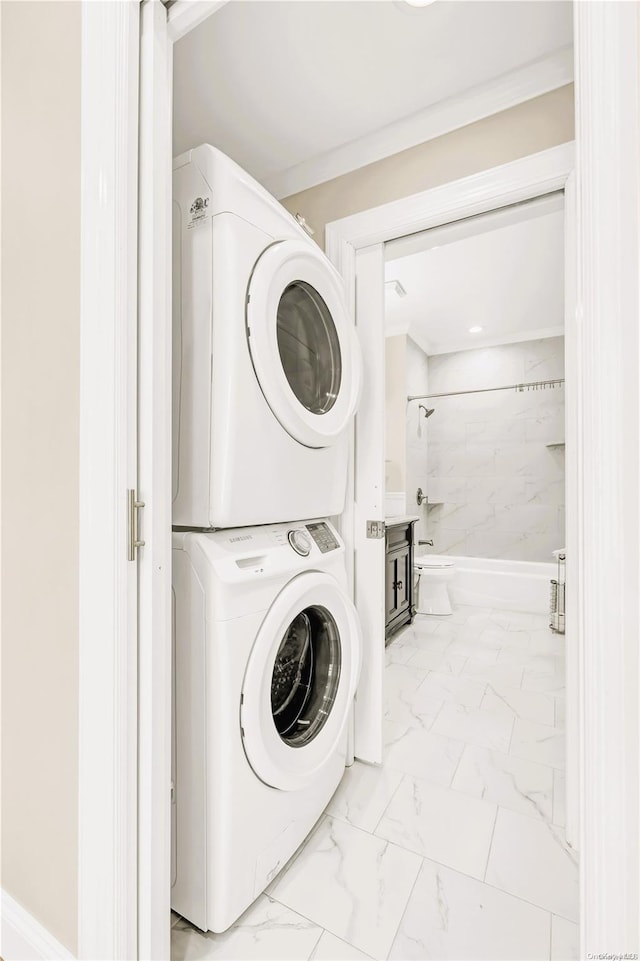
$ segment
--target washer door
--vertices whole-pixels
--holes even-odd
[[[259,630],[248,662],[243,686],[240,719],[245,753],[255,773],[263,782],[278,789],[293,790],[305,787],[319,775],[336,750],[349,715],[360,671],[361,637],[358,616],[352,603],[333,577],[321,572],[307,572],[296,577],[282,590],[269,610]]]
[[[256,263],[248,288],[246,317],[248,343],[254,369],[264,396],[272,411],[285,430],[303,445],[316,448],[329,446],[337,440],[348,425],[356,409],[360,391],[361,359],[354,328],[349,318],[342,282],[338,274],[322,254],[297,241],[285,240],[267,248]]]

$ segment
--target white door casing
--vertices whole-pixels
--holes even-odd
[[[365,665],[355,711],[355,757],[379,763],[382,749],[381,713],[384,661],[384,542],[368,538],[366,520],[384,519],[384,263],[383,246],[384,242],[510,204],[528,200],[564,188],[573,167],[573,143],[565,145],[375,208],[326,225],[326,252],[339,269],[354,300],[356,323],[363,351],[364,388],[362,402],[356,418],[353,507],[343,514],[342,537],[355,559],[354,582],[355,602],[363,626]],[[570,596],[576,588],[575,580],[566,586]],[[568,736],[577,739],[577,730]]]
[[[578,316],[577,376],[579,387],[579,553],[580,712],[581,958],[638,952],[640,940],[640,688],[638,630],[640,619],[640,336],[640,134],[639,107],[640,23],[638,3],[574,3],[576,63],[576,169]]]
[[[139,240],[139,366],[138,415],[140,427],[138,461],[140,498],[145,502],[142,536],[146,543],[139,556],[139,605],[138,650],[139,670],[138,741],[140,745],[138,775],[138,957],[146,959],[169,959],[171,799],[171,560],[172,340],[171,307],[171,251],[171,123],[172,51],[167,36],[166,8],[154,0],[145,0],[141,5],[140,173]]]
[[[372,763],[380,763],[382,759],[382,731],[385,634],[385,547],[384,524],[385,510],[384,451],[385,390],[384,328],[384,253],[382,244],[377,244],[356,252],[354,268],[356,281],[355,320],[363,355],[363,386],[360,406],[356,415],[352,527],[347,534],[347,517],[343,522],[343,536],[348,544],[347,553],[357,544],[354,566],[354,599],[363,630],[363,666],[356,696],[354,715],[354,753],[356,758]],[[367,536],[367,521],[378,521],[376,537]]]

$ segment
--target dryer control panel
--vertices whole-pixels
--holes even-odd
[[[326,522],[315,522],[306,525],[306,527],[317,546],[323,554],[338,548],[339,544],[330,527]]]

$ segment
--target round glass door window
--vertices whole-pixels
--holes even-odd
[[[310,412],[319,415],[327,413],[335,404],[340,388],[342,376],[342,364],[339,340],[335,325],[328,307],[318,292],[310,284],[297,280],[287,286],[280,298],[277,310],[277,342],[280,358],[288,383],[299,402]]]
[[[280,738],[290,747],[301,747],[311,742],[322,729],[332,710],[338,690],[341,666],[341,650],[339,634],[335,620],[325,608],[312,606],[299,613],[290,624],[281,642],[276,655],[271,684],[271,706],[273,719]]]

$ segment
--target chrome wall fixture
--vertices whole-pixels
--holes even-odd
[[[439,398],[506,390],[513,390],[520,392],[528,390],[555,389],[556,386],[562,386],[565,382],[564,378],[555,379],[509,385],[494,387],[426,394],[422,395],[408,395],[407,402],[418,400],[426,400],[434,398]],[[431,409],[426,416],[433,412]]]
[[[419,410],[423,410],[425,418],[429,417],[433,414],[435,409],[434,408],[428,409],[425,405],[421,404],[419,404]]]
[[[550,621],[549,626],[554,633],[565,634],[565,595],[566,573],[566,553],[558,550],[553,553],[557,560],[557,577],[551,580],[550,585]]]

